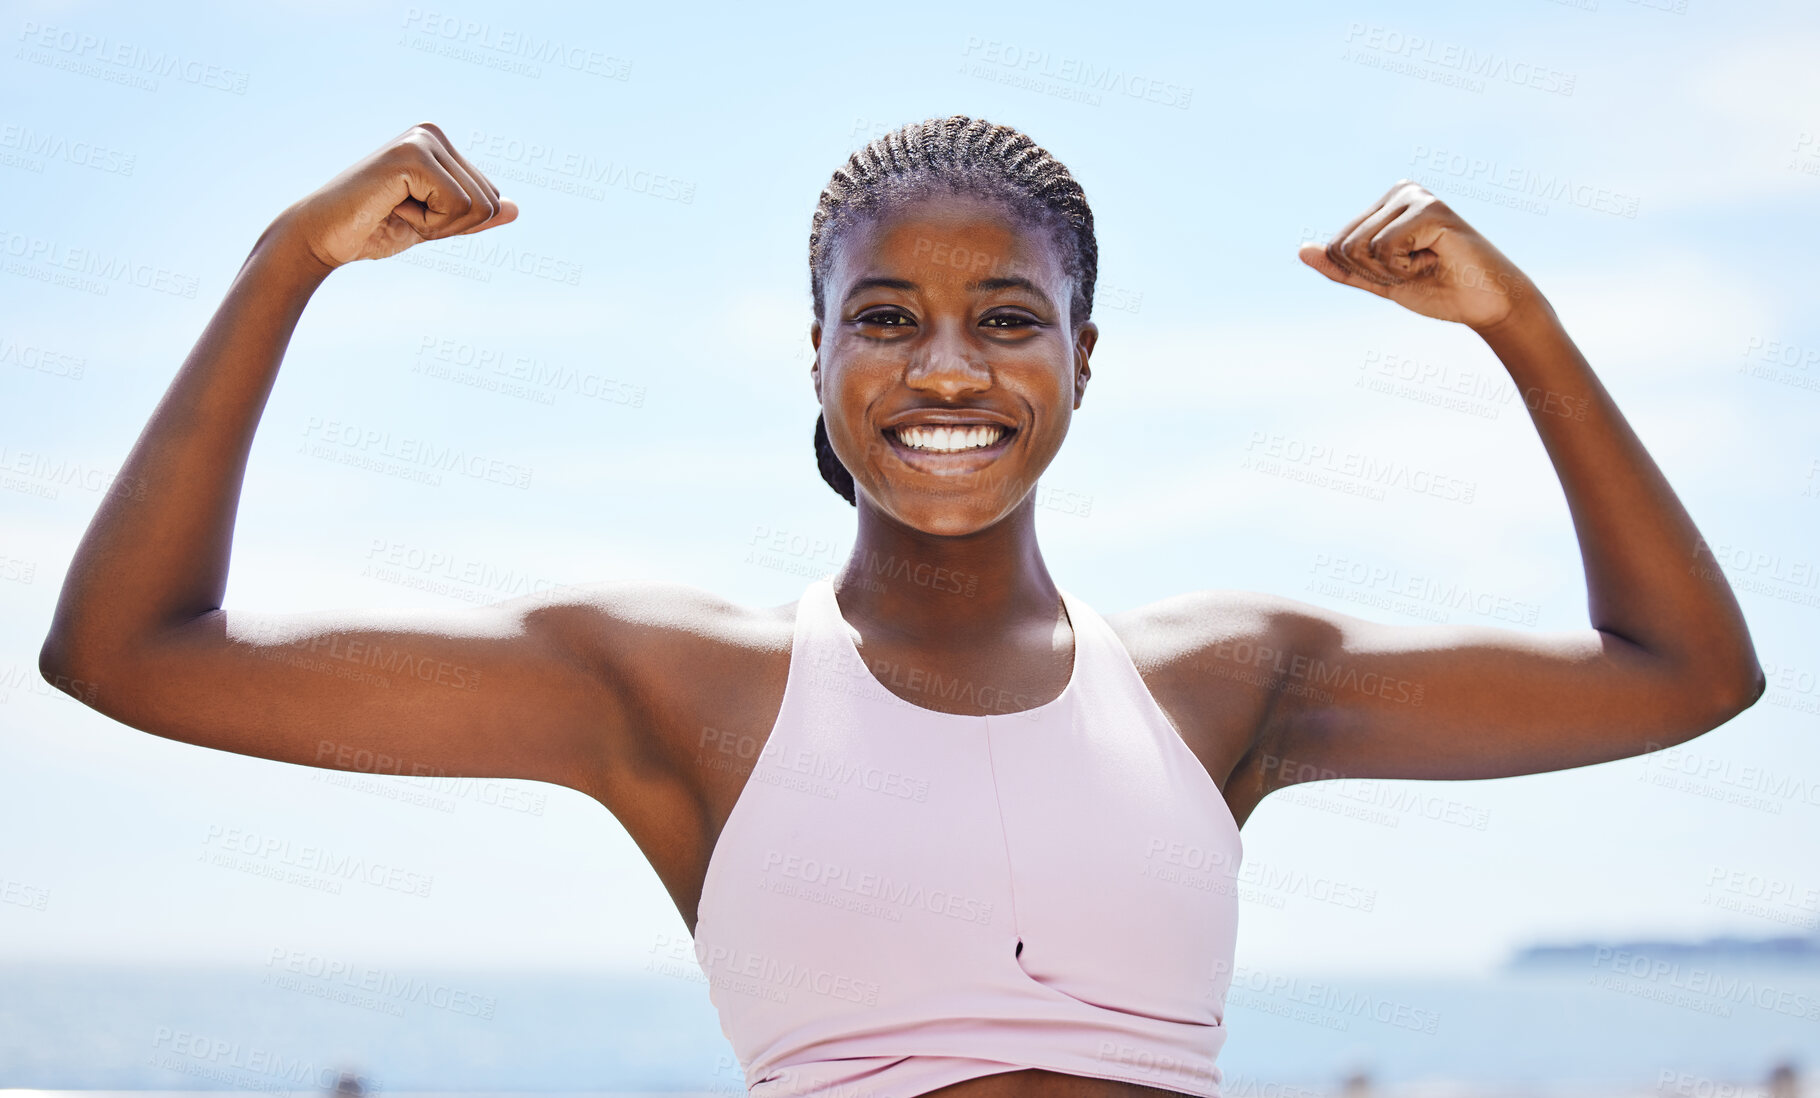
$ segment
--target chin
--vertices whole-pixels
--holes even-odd
[[[905,526],[933,536],[958,537],[974,534],[999,522],[1015,509],[1015,505],[977,493],[959,492],[945,499],[930,498],[926,495],[898,496],[882,506],[873,495],[874,506]]]

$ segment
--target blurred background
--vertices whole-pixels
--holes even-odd
[[[0,847],[0,1088],[59,1090],[741,1092],[680,915],[618,822],[582,793],[542,783],[354,774],[264,761],[166,741],[108,720],[42,682],[35,661],[71,553],[124,457],[257,236],[279,211],[417,121],[432,120],[523,209],[517,224],[337,271],[304,314],[255,442],[239,512],[227,606],[287,612],[349,606],[446,610],[598,579],[678,579],[752,606],[786,604],[845,559],[854,513],[815,473],[806,239],[818,192],[848,152],[907,120],[963,112],[1020,127],[1071,167],[1094,206],[1101,252],[1093,385],[1038,493],[1039,532],[1056,582],[1105,613],[1208,586],[1270,591],[1380,621],[1568,630],[1588,625],[1582,564],[1560,488],[1520,398],[1478,337],[1328,281],[1295,259],[1408,177],[1449,201],[1540,284],[1693,516],[1744,605],[1769,685],[1756,707],[1686,746],[1599,766],[1493,782],[1326,781],[1271,797],[1246,823],[1240,944],[1222,1057],[1227,1095],[1512,1094],[1812,1095],[1820,1060],[1820,326],[1813,259],[1820,187],[1820,19],[1806,0],[1633,0],[1085,5],[596,5],[486,0],[155,5],[8,0],[0,30]],[[489,481],[414,461],[424,447],[459,450],[515,472]]]

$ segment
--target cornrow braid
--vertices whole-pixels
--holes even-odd
[[[824,313],[824,284],[839,237],[852,226],[896,204],[929,195],[939,189],[1001,201],[1020,221],[1052,232],[1071,282],[1070,319],[1075,328],[1090,319],[1097,272],[1097,247],[1091,210],[1081,187],[1059,160],[1019,130],[961,114],[904,124],[851,154],[823,190],[810,227],[809,262],[813,307],[818,320]],[[830,446],[823,415],[818,414],[814,437],[818,466],[825,481],[849,503],[857,506],[853,478]]]

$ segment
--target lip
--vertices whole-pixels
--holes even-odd
[[[981,470],[1005,454],[1019,436],[1019,432],[996,416],[981,418],[928,419],[905,416],[880,431],[889,449],[900,463],[918,471],[938,476],[962,476]],[[918,450],[906,446],[896,438],[894,427],[908,424],[923,425],[970,425],[993,424],[1007,427],[1005,433],[990,446],[951,453],[941,453]]]
[[[1009,432],[1015,432],[1018,426],[1015,419],[1002,413],[983,408],[951,409],[929,408],[915,408],[883,419],[881,426],[887,430],[908,425],[950,426],[993,425],[1004,427]]]

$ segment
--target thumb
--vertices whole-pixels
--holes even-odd
[[[1369,281],[1349,274],[1329,258],[1323,245],[1311,242],[1301,244],[1297,254],[1300,260],[1332,280],[1347,285],[1381,294],[1381,288]]]

